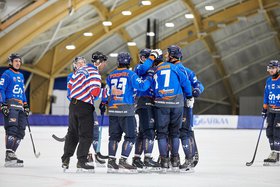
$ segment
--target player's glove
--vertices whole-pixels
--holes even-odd
[[[146,75],[152,78],[153,78],[155,72],[154,69],[149,69],[146,73],[148,74]]]
[[[105,115],[104,114],[106,111],[106,103],[105,102],[101,102],[99,106],[100,111],[101,115]]]
[[[151,50],[151,51],[150,55],[155,57],[156,60],[160,55],[164,54],[163,53],[161,49],[154,49],[156,50]]]
[[[9,113],[9,109],[7,104],[6,103],[2,103],[1,106],[1,110],[3,114],[3,115],[8,116]]]
[[[24,110],[24,113],[27,115],[25,116],[29,116],[30,110],[29,105],[28,104],[24,104],[23,106]]]
[[[263,118],[266,118],[267,116],[267,109],[263,108],[262,111],[262,113],[261,114]]]
[[[192,92],[192,96],[194,97],[198,97],[201,93],[200,89],[198,88],[194,88]]]
[[[188,98],[187,97],[186,103],[188,108],[193,108],[194,102],[194,98],[192,97]]]

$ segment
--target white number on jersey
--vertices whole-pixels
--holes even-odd
[[[127,82],[127,78],[121,78],[119,79],[112,79],[111,82],[111,89],[114,87],[118,89],[122,90],[123,95],[125,92]]]
[[[162,70],[160,73],[160,75],[164,75],[164,87],[169,87],[170,81],[170,70]],[[154,79],[156,83],[155,89],[158,89],[158,77],[156,73],[154,76]]]

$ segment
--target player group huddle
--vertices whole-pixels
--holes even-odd
[[[130,70],[131,57],[129,53],[125,52],[119,53],[117,59],[118,67],[109,74],[106,79],[106,86],[100,91],[102,96],[99,107],[102,117],[107,110],[109,118],[109,139],[107,169],[107,173],[126,172],[155,172],[178,171],[187,172],[192,171],[198,161],[198,152],[192,128],[192,110],[194,103],[194,98],[198,97],[204,90],[202,83],[198,80],[194,72],[183,65],[181,61],[183,55],[180,47],[172,45],[167,48],[167,52],[164,55],[161,49],[142,49],[139,53],[140,63],[135,66],[134,71]],[[77,57],[73,64],[75,72],[69,80],[68,85],[69,99],[85,100],[87,96],[77,91],[73,91],[74,84],[80,80],[75,80],[79,75],[83,66],[77,68]],[[106,62],[107,57],[99,52],[97,52],[92,55],[93,66],[88,64],[85,66],[91,66],[100,71],[100,66],[96,65],[96,61],[100,64]],[[152,154],[155,139],[157,141],[160,154],[157,161],[153,161]],[[80,167],[84,170],[94,171],[94,167],[90,159]],[[124,140],[122,145],[121,156],[117,162],[116,154],[118,145],[124,133]],[[62,157],[63,168],[68,169],[70,158],[65,155],[74,155],[65,153]],[[180,158],[178,152],[181,143],[185,155],[183,163],[180,163]],[[135,150],[131,165],[127,160],[134,145]],[[95,155],[96,161],[100,164],[105,164],[105,161]],[[135,115],[138,115],[139,121],[138,130],[136,122]],[[92,85],[97,85],[96,76],[92,81]],[[144,154],[144,160],[140,159],[143,152]],[[95,99],[101,96],[93,95]],[[92,138],[98,140],[98,135]],[[85,88],[76,90],[87,90]],[[100,151],[95,148],[96,153]],[[91,92],[95,94],[96,90]]]

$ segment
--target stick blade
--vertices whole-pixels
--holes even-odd
[[[36,153],[35,152],[35,157],[38,158],[39,158],[41,154],[40,153],[40,152]]]
[[[246,162],[246,166],[251,166],[253,163],[254,162]]]

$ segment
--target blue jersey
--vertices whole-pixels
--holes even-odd
[[[145,91],[136,90],[136,108],[141,108],[149,106],[152,106],[153,100],[153,92],[151,88],[150,88]],[[152,68],[153,60],[149,58],[142,64],[137,64],[134,70],[137,75],[143,80],[145,80],[147,77],[147,71],[154,69]]]
[[[27,101],[24,88],[24,77],[22,73],[13,71],[12,69],[7,69],[3,74],[0,81],[0,103],[5,103],[10,99],[16,99],[21,102],[23,103],[27,103]]]
[[[110,97],[108,100],[108,111],[109,115],[114,116],[134,116],[134,99],[133,95],[134,93],[134,89],[140,90],[143,91],[147,90],[150,86],[151,84],[150,79],[149,79],[145,81],[141,80],[136,73],[132,71],[125,68],[119,68],[110,73],[106,80],[107,85],[108,89],[108,94]]]
[[[280,111],[280,75],[275,79],[274,79],[271,77],[269,77],[266,81],[265,89],[264,94],[264,102],[263,107],[267,109],[272,112],[275,111]]]
[[[202,83],[197,79],[196,75],[193,71],[186,67],[179,61],[180,62],[178,62],[174,65],[178,66],[179,70],[181,70],[185,75],[186,73],[186,77],[187,75],[193,89],[198,88],[200,91],[201,94],[204,90],[204,87]]]
[[[178,66],[175,66],[175,65],[168,62],[163,62],[159,64],[156,67],[155,73],[153,77],[154,79],[152,86],[154,92],[155,98],[155,106],[162,107],[170,107],[168,108],[183,107],[184,105],[184,94],[188,97],[192,96],[191,84],[187,76],[183,72],[179,70]]]

